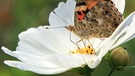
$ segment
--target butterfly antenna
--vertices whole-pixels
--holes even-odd
[[[45,30],[46,29],[53,29],[62,28],[66,28],[68,26],[64,26],[56,27],[46,26]]]
[[[50,27],[46,27],[46,29],[53,29],[62,28],[66,28],[68,26],[62,26],[56,27],[52,27],[48,26]],[[65,22],[70,25],[72,25],[64,19],[54,11],[53,12],[54,14],[60,18]]]
[[[70,25],[72,25],[64,19],[54,11],[53,12],[53,13],[63,20],[65,22]]]

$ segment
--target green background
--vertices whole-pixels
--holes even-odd
[[[46,25],[50,24],[48,22],[49,13],[54,10],[53,9],[57,7],[57,6],[60,1],[64,1],[65,2],[67,0],[0,0],[0,47],[3,45],[11,49],[11,50],[15,50],[18,40],[19,42],[18,35],[19,33],[26,30],[31,27],[36,27],[40,25]],[[4,60],[14,59],[16,59],[12,57],[7,55],[1,50],[0,51],[0,76],[48,76],[46,75],[40,75],[27,71],[23,71],[16,68],[10,67],[4,64],[3,63]],[[123,46],[127,49],[130,56],[130,60],[129,65],[135,65],[135,39],[134,39],[121,46]],[[93,76],[107,76],[108,70],[110,70],[110,68],[107,62],[106,61],[102,61],[100,65],[97,67],[93,73]],[[124,15],[125,17],[135,10],[135,0],[126,0],[126,6]],[[125,70],[121,71],[116,71],[111,75],[114,76],[135,76],[135,70]],[[78,74],[70,71],[64,73],[56,75],[54,76],[78,76]]]

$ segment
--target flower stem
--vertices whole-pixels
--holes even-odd
[[[109,71],[108,76],[111,76],[112,74],[115,70],[113,67],[110,72]]]

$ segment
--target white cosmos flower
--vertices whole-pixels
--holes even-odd
[[[96,54],[83,54],[79,53],[79,54],[74,53],[73,55],[72,51],[74,51],[78,50],[77,46],[71,42],[70,38],[72,37],[72,41],[76,42],[77,41],[80,39],[76,36],[77,35],[71,34],[73,36],[70,36],[71,31],[70,33],[67,29],[63,28],[55,29],[46,29],[46,26],[41,26],[37,28],[31,28],[26,31],[22,32],[19,36],[20,41],[19,41],[15,51],[12,51],[3,46],[2,49],[6,54],[10,55],[20,60],[16,61],[18,60],[8,60],[4,61],[4,63],[10,66],[19,68],[19,69],[31,71],[40,74],[55,74],[64,72],[73,68],[80,67],[81,67],[86,64],[91,68],[93,69],[94,68],[99,64],[102,59],[102,58],[108,51],[109,50],[114,48],[121,44],[126,42],[134,38],[135,34],[135,12],[130,15],[123,21],[112,35],[108,38],[104,40],[96,39],[94,39],[90,40],[92,45],[95,50]],[[50,15],[49,19],[51,27],[57,27],[61,26],[70,25],[67,23],[74,24],[74,13],[75,3],[77,3],[73,0],[69,0],[65,3],[61,2],[58,7],[54,10],[57,14],[57,15],[52,12]],[[125,2],[124,0],[113,0],[116,4],[119,10],[123,13]],[[81,42],[78,44],[80,48],[85,48],[83,42]],[[87,46],[88,46],[89,42],[88,41],[84,41]]]

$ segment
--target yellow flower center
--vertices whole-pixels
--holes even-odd
[[[89,45],[83,48],[78,48],[77,50],[73,50],[68,54],[89,54],[93,55],[96,54],[94,50],[94,48],[93,48]]]

